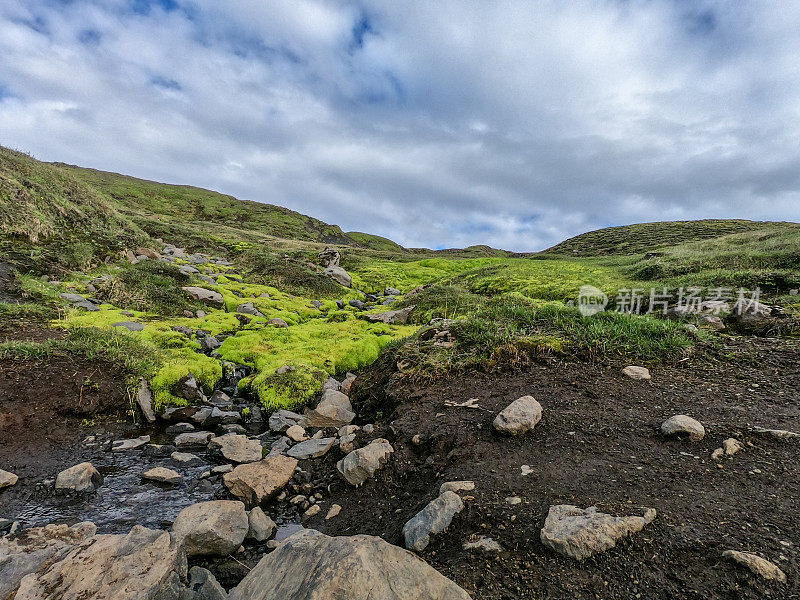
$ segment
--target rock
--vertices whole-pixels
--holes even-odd
[[[729,438],[723,441],[723,450],[726,455],[731,456],[735,454],[743,448],[742,444],[737,439],[733,438]]]
[[[316,408],[305,412],[308,419],[308,426],[324,428],[326,427],[339,428],[350,423],[356,417],[347,395],[335,390],[329,389],[324,391],[322,398]]]
[[[293,442],[301,442],[306,440],[309,438],[306,434],[305,429],[297,425],[291,425],[286,431],[286,436],[290,438]]]
[[[184,588],[181,582],[186,576],[186,557],[180,545],[174,542],[168,532],[148,529],[137,525],[128,534],[108,535],[95,535],[74,544],[64,553],[57,551],[52,557],[21,580],[17,592],[9,594],[17,600],[80,599],[101,598],[107,599],[144,600],[177,599]],[[2,572],[0,588],[6,584],[4,568],[0,567]]]
[[[241,416],[239,412],[231,410],[229,411],[222,410],[217,407],[213,407],[210,418],[213,423],[219,423],[225,425],[235,424],[241,420]]]
[[[287,436],[283,436],[271,444],[268,456],[276,454],[281,454],[285,452],[291,445],[291,441]]]
[[[343,507],[337,504],[333,504],[328,511],[325,517],[326,520],[332,519],[339,515]]]
[[[0,489],[1,489],[15,485],[18,481],[18,477],[16,474],[0,469]]]
[[[425,549],[430,541],[430,536],[444,531],[451,523],[454,516],[464,508],[463,502],[457,494],[451,491],[445,491],[432,501],[404,525],[402,532],[404,536],[406,548],[419,552]]]
[[[340,255],[339,251],[335,248],[331,247],[326,247],[323,251],[318,254],[318,258],[320,263],[323,267],[335,267],[339,266],[340,260]]]
[[[191,505],[183,509],[176,518],[172,527],[172,533],[177,542],[183,543],[188,556],[225,556],[234,552],[241,546],[249,529],[249,523],[244,504],[238,501],[222,500],[215,500]]]
[[[366,305],[363,301],[353,299],[348,302],[349,306],[353,307],[359,310],[364,310]]]
[[[358,425],[347,425],[340,428],[337,433],[341,437],[354,434],[361,429]]]
[[[661,426],[661,431],[665,436],[687,438],[692,441],[698,441],[702,440],[705,434],[705,430],[700,422],[686,415],[675,415],[666,420]]]
[[[220,437],[214,437],[210,439],[208,444],[209,450],[212,454],[219,455],[230,461],[238,463],[252,463],[262,459],[262,446],[258,440],[251,440],[244,435],[234,434],[227,434]]]
[[[650,380],[651,376],[649,371],[647,368],[639,366],[626,366],[622,371],[624,375],[632,379],[637,380]]]
[[[297,368],[291,365],[285,365],[280,367],[274,372],[278,375],[283,375],[292,372],[294,372]]]
[[[755,554],[732,550],[725,550],[722,555],[741,565],[746,567],[755,574],[765,579],[777,581],[782,583],[786,583],[786,575],[780,568],[773,563]]]
[[[273,413],[269,419],[269,427],[271,431],[279,433],[286,432],[292,425],[297,425],[303,428],[307,427],[308,421],[305,416],[286,410],[282,409]]]
[[[323,392],[329,389],[335,390],[336,391],[340,391],[341,383],[333,377],[329,377],[324,384],[322,388]]]
[[[227,600],[228,596],[226,591],[222,587],[211,572],[204,568],[196,566],[193,566],[189,571],[189,589],[192,596],[181,596],[181,600]]]
[[[173,425],[171,425],[165,428],[165,433],[168,435],[178,435],[184,433],[191,432],[195,431],[195,427],[191,423],[180,422]]]
[[[313,458],[318,458],[327,453],[336,441],[335,437],[328,437],[330,438],[310,439],[300,443],[289,449],[286,453],[289,456],[298,460],[305,460]]]
[[[178,449],[174,445],[164,444],[149,444],[144,447],[142,452],[145,456],[152,457],[164,457],[169,456]]]
[[[206,335],[200,339],[201,350],[206,353],[211,352],[217,349],[221,346],[221,342],[215,337],[210,335]]]
[[[230,396],[221,390],[215,390],[209,399],[208,402],[213,405],[222,408],[231,406],[231,400]]]
[[[193,374],[190,372],[180,380],[178,384],[178,395],[191,402],[204,402],[206,398],[201,385],[197,380]]]
[[[284,328],[289,326],[283,319],[277,318],[273,318],[269,320],[268,320],[266,324],[267,325],[272,325],[279,328]]]
[[[475,540],[465,542],[463,546],[463,550],[474,551],[479,551],[487,553],[496,553],[502,551],[502,546],[495,540],[489,537],[481,536]]]
[[[411,313],[415,307],[413,305],[405,308],[397,310],[374,314],[368,314],[364,315],[364,318],[372,322],[381,322],[389,324],[399,323],[402,324],[406,324]]]
[[[271,553],[265,556],[230,594],[230,600],[320,600],[335,599],[360,600],[471,600],[468,594],[416,556],[377,537],[362,535],[347,537],[330,537],[311,529],[305,529],[289,537]]]
[[[756,301],[751,302],[745,301],[744,305],[739,309],[735,310],[730,316],[731,321],[741,328],[758,330],[766,328],[774,322],[779,311],[774,311],[772,307]]]
[[[345,287],[351,287],[352,278],[345,269],[337,265],[338,266],[329,266],[323,271],[323,275],[330,277]]]
[[[341,476],[349,483],[356,486],[360,485],[373,476],[388,460],[394,450],[387,440],[379,438],[372,441],[367,445],[351,452],[337,463],[337,469]]]
[[[137,438],[118,440],[114,440],[111,450],[116,452],[133,450],[141,448],[150,442],[150,435],[144,435]]]
[[[172,327],[172,330],[185,335],[188,337],[192,336],[194,332],[191,328],[185,326],[179,325]]]
[[[401,291],[398,289],[391,287],[386,287],[384,291],[384,295],[387,296],[396,296],[401,295]]]
[[[798,433],[786,430],[776,429],[770,429],[758,427],[754,427],[752,430],[754,434],[762,436],[769,437],[785,441],[790,440],[800,439],[800,433]]]
[[[347,454],[353,451],[356,447],[355,443],[356,435],[355,433],[351,433],[340,437],[339,440],[339,448],[342,453]]]
[[[153,423],[157,419],[152,404],[152,394],[147,381],[141,377],[139,390],[137,391],[136,402],[139,407],[143,417],[148,423]]]
[[[724,323],[720,317],[712,315],[699,315],[697,321],[702,326],[708,326],[718,331],[721,331],[727,329]]]
[[[296,459],[277,454],[256,462],[237,466],[233,471],[224,475],[223,480],[230,493],[241,500],[249,506],[256,506],[271,498],[281,490],[289,481],[294,474],[297,463]]]
[[[177,448],[184,449],[200,449],[206,447],[210,439],[214,437],[213,433],[205,431],[196,431],[179,434],[174,440]]]
[[[214,305],[222,306],[224,303],[223,297],[220,293],[200,287],[188,286],[181,289],[186,292],[195,300]]]
[[[234,467],[230,464],[221,465],[211,468],[211,474],[216,475],[223,475],[232,471]]]
[[[98,306],[91,302],[87,300],[75,303],[73,307],[77,308],[81,308],[89,312],[97,312],[101,310]]]
[[[78,303],[87,300],[82,296],[78,294],[70,293],[61,293],[60,296],[62,299],[66,300],[71,303]]]
[[[237,313],[246,314],[261,317],[265,316],[261,312],[257,310],[252,302],[248,302],[239,305],[236,310]]]
[[[143,473],[142,478],[148,480],[160,483],[170,484],[174,485],[183,482],[183,476],[175,471],[164,467],[155,467]]]
[[[170,457],[172,461],[180,465],[189,466],[193,466],[198,465],[203,463],[202,459],[196,455],[191,453],[179,452],[176,451],[171,453]]]
[[[321,511],[321,507],[318,504],[314,504],[307,509],[303,514],[303,520],[307,520],[317,515]]]
[[[518,505],[522,503],[522,498],[518,496],[512,496],[510,497],[506,497],[505,499],[506,503],[513,506]]]
[[[464,491],[473,491],[475,488],[475,483],[472,481],[463,481],[455,481],[447,482],[443,483],[440,487],[440,495],[447,491],[451,491],[456,493]]]
[[[137,247],[133,252],[138,256],[144,256],[148,258],[156,260],[161,258],[161,254],[154,250],[149,248],[142,247]]]
[[[55,484],[55,490],[58,492],[66,492],[70,491],[81,492],[92,492],[102,485],[103,481],[103,477],[90,462],[84,462],[64,470],[58,474]]]
[[[340,391],[349,397],[352,385],[356,379],[355,375],[348,373],[347,377],[342,382]]]
[[[497,415],[493,423],[493,427],[500,432],[512,435],[518,435],[532,430],[542,417],[542,407],[532,396],[523,396],[513,402]]]
[[[264,513],[262,509],[258,507],[254,507],[248,514],[249,529],[245,539],[252,539],[258,542],[264,541],[272,537],[277,530],[277,526],[273,520]]]
[[[111,327],[121,327],[133,332],[141,332],[144,328],[144,324],[136,322],[128,321],[120,321],[122,322],[113,323]]]
[[[620,539],[640,531],[656,517],[655,509],[646,509],[643,516],[634,516],[618,517],[598,512],[594,506],[584,510],[572,505],[556,505],[551,506],[540,534],[540,538],[543,544],[560,554],[581,560],[614,547]]]

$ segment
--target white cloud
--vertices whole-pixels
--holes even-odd
[[[270,4],[255,0],[151,0],[99,0],[54,3],[43,0],[9,0],[0,7],[0,143],[30,151],[45,160],[59,160],[173,182],[205,186],[245,198],[289,206],[345,228],[383,234],[409,246],[445,247],[484,243],[515,250],[536,250],[593,227],[670,218],[731,217],[800,220],[800,68],[799,7],[766,3],[605,1],[472,3],[412,1],[401,3],[310,0]]]

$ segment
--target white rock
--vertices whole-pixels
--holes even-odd
[[[341,476],[352,485],[358,486],[371,477],[387,462],[394,450],[388,440],[380,438],[374,440],[367,445],[351,452],[337,463],[337,469]]]
[[[626,376],[632,379],[637,380],[650,380],[651,376],[649,371],[647,368],[639,366],[626,366],[622,371]]]
[[[513,435],[521,434],[532,430],[542,417],[542,407],[532,396],[523,396],[513,402],[497,415],[493,423],[494,428],[500,432]]]
[[[183,476],[175,471],[164,467],[155,467],[143,473],[142,478],[144,479],[167,484],[178,484],[182,482]]]
[[[481,536],[475,540],[464,542],[463,549],[471,551],[479,551],[487,553],[496,553],[502,551],[502,546],[495,540],[489,537]]]
[[[445,491],[424,508],[405,524],[402,531],[405,539],[406,548],[419,552],[425,549],[430,541],[430,536],[442,532],[450,525],[455,514],[459,513],[464,507],[462,499],[455,493],[451,491]]]
[[[18,476],[16,474],[0,469],[0,489],[12,486],[16,484],[18,480]]]
[[[451,491],[456,493],[464,491],[472,491],[475,489],[475,485],[474,481],[462,480],[464,481],[452,481],[441,484],[440,489],[440,495],[447,491]]]
[[[731,550],[727,550],[723,552],[723,556],[732,560],[748,568],[755,574],[760,576],[765,579],[777,581],[782,583],[786,582],[786,576],[784,572],[773,563],[755,554]]]
[[[702,424],[698,421],[686,415],[674,415],[665,421],[661,426],[662,433],[667,436],[676,437],[687,438],[692,441],[698,441],[702,440],[705,434],[705,430]]]

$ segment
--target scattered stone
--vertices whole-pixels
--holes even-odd
[[[304,428],[297,425],[291,425],[286,431],[286,436],[290,438],[293,442],[301,442],[309,439]]]
[[[249,522],[243,502],[226,500],[215,500],[191,505],[183,509],[176,518],[172,527],[172,532],[176,541],[184,544],[188,556],[225,556],[238,550],[249,530]]]
[[[740,441],[734,438],[729,438],[723,441],[723,448],[725,455],[731,456],[735,454],[743,448],[743,446]]]
[[[224,475],[223,480],[230,493],[241,500],[249,506],[256,506],[271,498],[281,490],[289,481],[293,475],[298,462],[296,459],[277,454],[256,462],[237,466],[233,471]]]
[[[451,491],[457,493],[464,491],[472,491],[475,489],[475,485],[474,481],[463,480],[465,481],[452,481],[441,484],[440,489],[440,495],[447,491]]]
[[[497,553],[502,551],[502,546],[495,540],[490,537],[481,536],[474,540],[465,542],[463,546],[464,550],[473,551],[478,551],[488,553]]]
[[[457,494],[451,491],[445,491],[432,501],[404,525],[402,532],[404,536],[406,548],[419,552],[425,549],[430,541],[430,536],[444,531],[451,523],[454,516],[464,508],[463,502]]]
[[[532,396],[523,396],[512,403],[497,415],[493,423],[493,427],[500,432],[512,435],[518,435],[532,430],[542,417],[542,407]]]
[[[286,453],[289,456],[298,460],[304,460],[321,457],[327,453],[336,441],[334,437],[329,438],[309,439],[298,444],[289,449]]]
[[[513,496],[509,497],[506,497],[505,500],[508,504],[514,506],[514,505],[518,505],[522,503],[522,499],[518,496]]]
[[[622,371],[624,375],[632,379],[637,380],[651,380],[651,376],[649,371],[647,368],[639,366],[626,366]]]
[[[168,435],[177,435],[181,434],[195,431],[195,427],[191,423],[180,422],[173,425],[171,425],[165,428],[165,433]]]
[[[273,318],[269,320],[268,320],[266,324],[267,325],[272,325],[279,328],[284,328],[289,326],[283,319],[277,318]]]
[[[746,567],[755,574],[765,579],[777,581],[782,583],[786,583],[786,575],[780,568],[773,563],[755,554],[731,550],[727,550],[723,552],[723,557],[728,558],[737,563]]]
[[[281,409],[273,413],[269,419],[269,427],[271,431],[279,433],[285,433],[292,425],[297,425],[304,428],[308,425],[308,421],[306,417],[288,410]]]
[[[186,292],[195,300],[204,302],[210,304],[221,306],[224,304],[223,296],[218,292],[199,287],[189,286],[181,289]]]
[[[183,482],[183,476],[175,471],[164,467],[155,467],[143,473],[142,478],[148,480],[160,483],[170,484],[174,485]]]
[[[338,429],[350,423],[356,417],[347,394],[330,389],[324,392],[321,400],[316,408],[306,411],[309,426],[322,428],[329,427]]]
[[[356,437],[356,433],[352,433],[339,437],[339,449],[342,453],[347,454],[353,451],[356,447],[355,441]]]
[[[724,454],[724,449],[722,448],[717,448],[712,452],[711,456],[712,460],[719,460]]]
[[[767,437],[771,437],[777,439],[786,441],[789,440],[800,439],[800,433],[798,433],[786,430],[774,429],[769,429],[758,427],[754,427],[752,430],[755,434]]]
[[[277,526],[273,520],[262,511],[261,507],[254,507],[248,514],[248,520],[249,526],[246,539],[251,539],[260,542],[264,541],[272,537],[277,532]]]
[[[717,331],[721,331],[727,329],[722,319],[718,316],[710,315],[703,314],[698,316],[698,323],[702,326],[708,326]]]
[[[200,449],[206,447],[210,439],[214,437],[213,433],[206,431],[194,431],[180,434],[174,440],[177,448],[182,449]]]
[[[598,512],[595,506],[584,510],[572,505],[556,505],[551,506],[540,534],[540,538],[543,544],[560,554],[581,560],[614,547],[620,539],[640,531],[656,517],[655,509],[646,509],[643,516],[634,516],[618,517]]]
[[[239,412],[232,410],[223,410],[217,407],[213,407],[210,417],[213,423],[219,423],[224,425],[228,425],[237,423],[241,420],[241,416]]]
[[[15,485],[18,481],[19,478],[16,474],[0,469],[0,489],[1,489]]]
[[[346,598],[350,600],[408,600],[412,599],[471,600],[467,593],[416,556],[377,537],[363,535],[330,537],[311,529],[304,529],[288,538],[272,552],[264,557],[231,593],[228,600],[273,600]]]
[[[337,504],[333,504],[328,511],[325,517],[326,520],[332,519],[339,515],[343,507]]]
[[[132,332],[139,332],[144,330],[144,324],[136,322],[128,321],[120,321],[122,322],[113,323],[111,327],[121,327],[126,329]]]
[[[261,317],[265,316],[261,312],[257,310],[252,302],[240,304],[237,308],[235,312]]]
[[[364,315],[364,318],[372,322],[381,322],[389,324],[399,323],[400,324],[406,324],[411,313],[415,307],[413,305],[402,309],[380,313]]]
[[[374,424],[367,424],[362,427],[364,434],[370,435],[374,433],[375,428]]]
[[[317,515],[321,511],[321,507],[318,504],[314,504],[307,509],[303,514],[303,520],[307,520]]]
[[[79,492],[92,492],[102,485],[103,481],[103,477],[90,462],[84,462],[64,470],[57,475],[55,486],[56,492],[66,492],[70,491]]]
[[[661,426],[662,433],[666,436],[683,438],[687,438],[692,441],[698,441],[702,440],[705,434],[705,430],[700,422],[686,415],[675,415],[666,420]]]
[[[181,452],[176,451],[171,453],[170,457],[172,461],[178,464],[186,466],[192,466],[202,464],[202,459],[196,455],[191,453]]]
[[[358,486],[373,476],[388,460],[394,450],[387,440],[380,438],[374,440],[364,447],[351,452],[337,463],[337,469],[341,476],[351,485]]]
[[[246,435],[232,434],[227,434],[223,436],[211,438],[208,443],[209,452],[216,455],[220,455],[230,461],[237,463],[252,463],[261,460],[263,451],[259,441],[249,439]]]
[[[397,296],[401,295],[401,291],[395,288],[391,287],[386,287],[384,291],[384,295],[387,296]]]
[[[327,267],[323,272],[323,275],[330,277],[345,287],[351,287],[352,279],[345,269],[337,265]]]
[[[521,465],[520,470],[521,468],[521,474],[522,476],[526,476],[534,472],[532,468],[528,465]]]
[[[149,423],[155,422],[156,416],[152,404],[152,393],[147,382],[144,378],[141,378],[139,390],[137,392],[136,401],[145,420]]]

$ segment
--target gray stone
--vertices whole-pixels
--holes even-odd
[[[120,321],[122,322],[113,323],[111,327],[121,327],[133,332],[141,332],[144,328],[144,324],[136,322],[130,321]]]
[[[518,435],[532,430],[542,417],[542,407],[532,396],[524,396],[514,401],[507,407],[499,413],[493,422],[493,427],[500,432],[512,435]]]
[[[331,389],[323,391],[323,395],[318,405],[315,409],[307,410],[306,414],[308,421],[308,426],[324,428],[324,427],[339,428],[350,423],[355,417],[351,404],[347,395],[341,392]]]
[[[262,511],[261,507],[254,507],[248,514],[249,529],[246,538],[261,542],[270,538],[277,532],[277,526],[273,520]]]
[[[705,434],[705,430],[700,422],[686,415],[674,415],[661,424],[661,431],[665,436],[674,437],[687,438],[692,441],[698,441],[702,440]]]
[[[340,261],[340,253],[336,248],[332,247],[326,247],[323,251],[318,254],[318,258],[322,266],[327,267],[334,267],[339,265]]]
[[[16,484],[18,480],[18,476],[16,474],[0,469],[0,489],[12,486]]]
[[[267,325],[271,325],[275,326],[279,328],[284,328],[289,326],[283,319],[279,318],[271,318],[273,319],[268,320],[266,324]]]
[[[632,366],[627,366],[622,370],[623,374],[632,379],[637,380],[650,380],[651,376],[649,371],[647,368],[639,366],[634,366],[630,365]]]
[[[103,481],[103,477],[90,462],[84,462],[64,470],[58,474],[55,484],[55,488],[57,492],[66,492],[70,491],[79,492],[92,492],[102,485]]]
[[[224,303],[223,297],[220,293],[200,287],[189,286],[181,288],[186,292],[194,299],[203,302],[214,305],[222,306]]]
[[[143,479],[161,483],[175,485],[181,483],[183,480],[183,476],[175,471],[164,467],[155,467],[146,471],[142,475]]]
[[[363,301],[353,299],[348,302],[349,306],[353,307],[359,310],[364,310],[366,305]]]
[[[191,505],[183,509],[176,518],[172,527],[173,536],[179,543],[183,543],[188,556],[225,556],[237,550],[244,540],[249,528],[249,524],[244,504],[238,501],[216,500]]]
[[[404,525],[402,532],[404,536],[406,548],[419,552],[425,549],[430,541],[430,536],[442,532],[450,525],[454,516],[465,508],[462,499],[455,493],[451,491],[446,491],[432,501]]]
[[[758,427],[754,427],[752,430],[754,434],[766,437],[770,437],[784,441],[800,439],[800,433],[798,433],[786,430],[776,429],[770,429]]]
[[[345,269],[337,265],[338,266],[329,266],[323,271],[323,275],[330,277],[345,287],[351,287],[352,279]]]
[[[193,566],[189,571],[189,586],[187,591],[189,595],[183,595],[180,600],[227,600],[228,596],[224,589],[218,582],[212,573],[206,569],[198,566]]]
[[[239,465],[229,473],[223,475],[223,480],[230,493],[241,500],[250,507],[254,507],[271,498],[281,490],[291,479],[297,466],[297,460],[277,453],[257,462]]]
[[[181,422],[168,426],[165,430],[166,435],[178,435],[184,433],[191,432],[195,431],[195,426],[189,423]]]
[[[198,465],[203,463],[202,459],[196,455],[191,453],[181,452],[175,452],[171,453],[170,457],[173,462],[180,465],[187,466],[193,466]]]
[[[195,431],[180,434],[175,439],[175,444],[177,448],[182,449],[191,449],[189,448],[200,449],[206,447],[209,441],[214,435],[213,433],[205,431]]]
[[[226,411],[214,406],[210,417],[213,422],[225,425],[237,423],[241,420],[241,416],[239,412],[235,411]]]
[[[386,287],[384,291],[384,295],[387,296],[396,296],[401,295],[401,291],[398,289],[391,287]]]
[[[557,505],[550,508],[539,537],[543,544],[560,554],[581,560],[614,547],[618,541],[641,530],[655,518],[657,512],[653,509],[646,509],[643,516],[632,516],[618,517],[598,512],[594,506],[584,510],[572,505]]]
[[[782,583],[786,583],[786,576],[784,572],[773,563],[755,554],[732,550],[727,550],[723,552],[723,556],[737,563],[746,567],[755,574],[765,579],[777,581]]]
[[[367,445],[351,452],[337,463],[337,469],[341,476],[349,483],[356,486],[360,485],[373,476],[388,460],[394,450],[387,440],[378,438]]]
[[[210,335],[207,335],[200,339],[201,350],[204,352],[212,352],[217,349],[221,346],[221,342],[215,337]]]
[[[474,481],[463,480],[465,481],[452,481],[443,483],[440,487],[440,495],[447,491],[451,491],[457,493],[464,491],[472,491],[475,489],[475,485]]]
[[[503,550],[499,542],[489,537],[481,536],[474,540],[465,542],[463,546],[464,549],[470,551],[478,551],[486,553],[497,553]]]
[[[91,302],[87,300],[76,303],[72,305],[76,308],[81,308],[89,312],[97,312],[101,310],[98,306]]]
[[[146,380],[143,377],[140,381],[140,386],[137,392],[136,401],[139,407],[143,417],[147,422],[152,423],[157,419],[152,404],[152,393]]]
[[[115,452],[134,450],[142,448],[150,442],[150,435],[144,435],[137,438],[118,440],[113,441],[111,450]]]
[[[413,305],[402,309],[373,314],[368,314],[364,315],[364,318],[372,322],[381,322],[389,324],[399,323],[400,324],[406,324],[411,313],[415,307]]]
[[[328,437],[330,438],[310,439],[300,443],[289,449],[286,453],[289,456],[298,460],[305,460],[313,458],[318,458],[327,453],[336,441],[335,437]]]
[[[323,385],[323,392],[329,389],[337,391],[340,391],[341,383],[333,377],[329,377]]]
[[[220,455],[231,462],[240,463],[250,463],[258,461],[262,459],[262,446],[258,440],[251,440],[244,435],[234,434],[227,434],[220,437],[214,437],[210,439],[208,445],[210,453]]]
[[[60,293],[60,297],[72,303],[78,303],[87,300],[82,296],[78,294],[70,293]]]
[[[347,454],[353,451],[356,447],[355,441],[356,439],[356,433],[352,433],[339,437],[339,449],[342,453]]]
[[[272,552],[264,557],[230,594],[230,600],[326,600],[330,599],[365,600],[471,600],[467,593],[416,556],[377,537],[362,535],[347,537],[330,537],[311,529],[305,529],[289,537]]]
[[[246,314],[261,317],[265,316],[256,308],[252,302],[248,302],[239,305],[236,310],[237,313]]]

